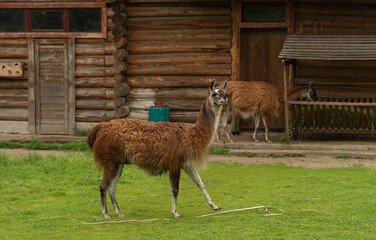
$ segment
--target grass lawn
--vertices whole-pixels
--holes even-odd
[[[75,153],[57,157],[52,155],[46,156],[32,155],[21,158],[12,158],[4,154],[0,154],[0,184],[1,188],[0,207],[0,239],[376,239],[376,170],[359,167],[336,169],[307,169],[277,165],[249,165],[212,163],[200,173],[214,202],[224,210],[228,210],[262,205],[284,210],[283,215],[271,215],[280,212],[272,209],[267,213],[263,210],[254,210],[230,213],[199,218],[197,216],[213,212],[206,203],[198,188],[183,173],[180,186],[181,190],[178,200],[178,212],[186,217],[182,219],[173,219],[170,212],[171,196],[167,175],[151,177],[134,166],[126,166],[117,189],[117,200],[126,218],[116,217],[108,196],[109,214],[114,217],[110,221],[120,221],[126,219],[159,219],[154,221],[144,222],[129,222],[94,225],[86,225],[82,222],[89,223],[107,221],[102,217],[98,185],[102,176],[94,167],[91,152]]]

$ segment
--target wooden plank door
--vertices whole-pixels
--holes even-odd
[[[240,53],[240,63],[239,80],[244,81],[263,81],[271,84],[277,88],[277,89],[282,91],[284,86],[283,81],[283,70],[281,60],[277,57],[281,50],[284,40],[287,33],[287,29],[271,28],[266,29],[262,28],[247,28],[241,30]],[[283,115],[278,118],[272,116],[269,128],[284,128],[284,119]],[[254,128],[253,119],[246,120],[240,119],[240,127],[244,129]]]
[[[66,39],[36,39],[35,42],[35,98],[35,115],[36,133],[41,134],[69,134],[71,126],[70,119],[70,109],[69,96],[70,92],[69,75],[69,41]]]

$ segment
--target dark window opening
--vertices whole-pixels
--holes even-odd
[[[37,9],[27,8],[25,9],[0,9],[0,33],[13,33],[36,32],[53,32],[96,33],[102,33],[102,8],[75,8]]]
[[[284,3],[270,3],[266,4],[262,3],[243,3],[242,6],[242,22],[285,22],[286,20],[286,4]]]
[[[7,10],[0,10],[0,32],[25,32],[25,11],[22,9],[11,9]]]
[[[31,31],[62,31],[64,30],[64,26],[63,11],[32,11],[31,14]]]
[[[100,8],[94,8],[92,9],[70,9],[69,12],[69,20],[70,32],[100,32],[102,31],[101,10]]]

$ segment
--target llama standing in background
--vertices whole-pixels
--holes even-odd
[[[257,133],[261,118],[265,128],[265,138],[267,142],[272,143],[269,139],[269,132],[268,125],[270,116],[273,114],[278,118],[284,110],[285,104],[284,95],[284,91],[279,91],[273,86],[265,82],[257,81],[251,81],[247,82],[243,81],[230,81],[226,91],[228,95],[229,101],[227,105],[223,107],[221,115],[221,122],[217,134],[217,140],[221,143],[219,130],[222,126],[230,142],[234,142],[232,135],[229,132],[227,128],[227,123],[231,109],[236,108],[244,119],[246,119],[253,117],[255,126],[253,135],[253,139],[257,142]],[[308,89],[305,87],[296,87],[289,89],[287,98],[290,100],[298,98],[305,98],[309,101],[318,101],[317,95],[313,87],[313,82],[309,82]]]
[[[157,123],[144,120],[125,118],[127,119],[116,119],[109,122],[102,122],[93,127],[88,135],[87,142],[94,153],[94,159],[96,164],[99,169],[104,168],[102,181],[99,186],[100,190],[102,209],[103,214],[105,218],[110,218],[107,212],[106,193],[108,192],[117,215],[124,216],[120,211],[116,200],[115,193],[117,183],[121,175],[124,164],[134,164],[145,170],[151,175],[159,175],[165,172],[169,172],[170,183],[172,194],[172,213],[174,217],[183,217],[177,213],[177,198],[179,190],[179,184],[181,169],[183,169],[194,183],[199,187],[210,207],[214,210],[221,209],[213,203],[195,167],[204,163],[207,157],[208,145],[212,140],[218,127],[219,117],[222,106],[227,103],[226,89],[227,83],[226,81],[220,89],[215,89],[215,81],[213,80],[210,84],[209,90],[210,94],[201,107],[200,113],[196,122],[194,125],[186,125],[181,123],[159,122]]]

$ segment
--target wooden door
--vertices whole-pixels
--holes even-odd
[[[287,29],[271,28],[266,29],[262,28],[246,28],[241,30],[240,53],[240,63],[239,80],[244,81],[263,81],[271,84],[279,90],[283,91],[283,70],[281,61],[278,57],[282,47],[285,37],[287,33]],[[284,128],[284,117],[282,116],[276,118],[272,116],[269,128]],[[240,127],[244,129],[254,128],[253,119],[247,120],[240,119]]]
[[[69,134],[69,81],[68,40],[64,39],[35,39],[35,92],[36,96],[35,107],[35,115],[36,133],[41,134]]]

